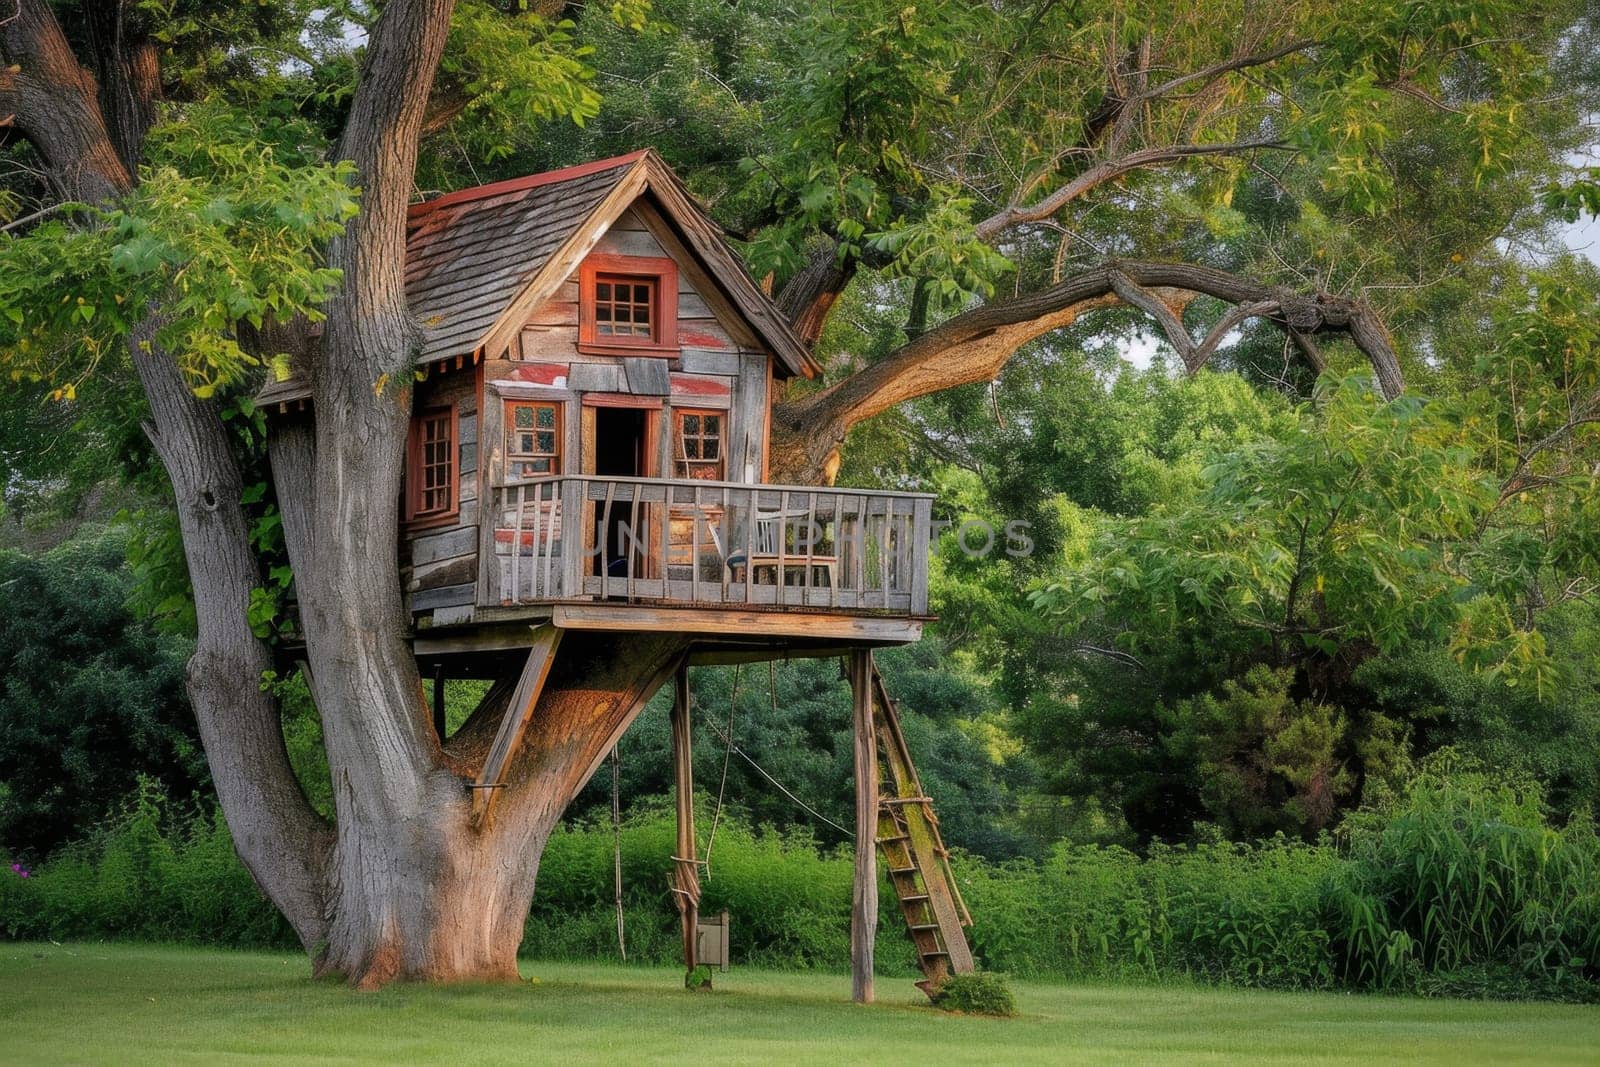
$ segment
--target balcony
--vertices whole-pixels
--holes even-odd
[[[794,632],[780,617],[798,615],[918,620],[927,614],[932,496],[867,490],[605,476],[562,476],[515,481],[491,488],[490,508],[481,529],[479,605],[492,610],[555,605],[558,624],[582,626],[608,618],[619,629],[641,609],[700,609],[677,617],[685,625],[711,625],[705,612],[740,613],[732,623],[724,613],[716,632]],[[856,624],[830,636],[898,634],[905,630]],[[809,634],[821,625],[796,622]]]

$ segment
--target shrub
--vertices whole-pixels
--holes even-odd
[[[1534,783],[1486,774],[1446,753],[1425,768],[1389,810],[1363,813],[1345,825],[1349,853],[1330,892],[1330,923],[1342,979],[1352,985],[1425,991],[1453,988],[1492,990],[1495,995],[1595,999],[1600,969],[1600,838],[1588,813],[1578,813],[1559,830],[1547,824],[1541,792]]]
[[[995,863],[958,853],[954,870],[975,922],[968,936],[988,968],[1030,978],[1145,979],[1177,977],[1276,988],[1401,990],[1423,994],[1600,1000],[1600,839],[1586,814],[1553,828],[1532,786],[1446,765],[1430,766],[1386,807],[1348,819],[1338,839],[1309,844],[1280,838],[1249,846],[1224,843],[1154,849],[1144,858],[1119,848],[1061,845],[1045,860]],[[171,803],[147,782],[121,814],[94,836],[31,870],[25,879],[0,855],[0,936],[15,938],[134,938],[290,948],[295,939],[238,862],[220,816],[210,809]],[[848,853],[821,849],[808,833],[751,827],[742,817],[724,815],[703,881],[702,912],[731,912],[735,960],[764,966],[848,969],[852,866]],[[543,958],[614,958],[613,839],[610,825],[578,823],[553,833],[544,855],[522,951]],[[669,806],[660,800],[644,804],[622,825],[621,840],[629,960],[654,964],[677,960],[679,917],[667,887],[675,834]],[[915,960],[891,891],[880,886],[879,972],[914,974]]]
[[[959,1013],[1009,1017],[1017,1015],[1014,997],[1003,975],[995,972],[979,972],[950,975],[932,997],[933,1005],[943,1011]]]

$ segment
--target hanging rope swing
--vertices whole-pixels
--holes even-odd
[[[718,792],[704,857],[694,861],[695,868],[703,868],[705,881],[710,882],[713,850],[725,805],[731,757],[736,754],[767,782],[801,810],[850,839],[854,838],[853,832],[820,812],[800,798],[761,766],[736,743],[737,702],[740,690],[742,665],[735,664],[726,724],[722,726],[713,721],[709,724],[724,745]],[[620,761],[618,745],[611,751],[612,789],[611,801],[614,854],[614,895],[619,952],[623,961],[627,960],[625,938],[624,909],[624,888],[622,868],[620,803]],[[776,661],[768,660],[769,708],[774,722],[777,717]]]

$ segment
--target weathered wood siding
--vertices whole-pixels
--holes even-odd
[[[435,372],[415,386],[414,410],[452,405],[457,412],[458,515],[446,524],[403,524],[401,542],[402,587],[408,596],[413,613],[474,604],[478,569],[478,525],[481,492],[480,461],[481,432],[476,369],[470,366]]]
[[[562,404],[562,474],[585,473],[586,402],[617,402],[631,395],[658,410],[654,475],[673,477],[672,432],[675,408],[723,410],[726,481],[755,483],[763,478],[772,357],[710,276],[648,201],[639,201],[599,238],[595,254],[672,259],[677,265],[677,357],[664,361],[666,396],[659,395],[663,377],[655,365],[630,368],[626,358],[579,352],[579,281],[576,271],[529,315],[510,350],[481,364],[434,375],[417,385],[416,409],[451,404],[457,408],[460,443],[460,514],[453,523],[405,529],[402,547],[403,581],[414,613],[444,609],[457,619],[464,605],[501,603],[502,591],[541,580],[520,568],[537,544],[560,551],[565,531],[560,500],[551,500],[522,517],[520,537],[511,534],[517,518],[505,510],[480,516],[480,494],[506,480],[505,404],[511,400],[549,400]],[[553,585],[544,588],[545,597],[566,595]],[[573,542],[581,539],[582,529],[572,530]]]
[[[772,370],[771,356],[658,213],[643,201],[627,211],[599,240],[595,254],[671,259],[678,265],[677,320],[678,356],[667,362],[668,395],[640,401],[658,406],[655,464],[657,477],[672,477],[672,414],[677,407],[726,411],[726,480],[755,483],[763,477],[766,443],[766,415]],[[489,486],[505,481],[505,402],[514,399],[552,400],[563,404],[563,474],[579,474],[585,471],[585,402],[640,394],[628,373],[625,358],[579,352],[579,282],[576,272],[528,317],[511,352],[484,362],[484,409],[481,420],[482,457]],[[499,604],[504,590],[544,580],[518,564],[533,552],[535,540],[560,552],[564,530],[560,502],[552,500],[523,518],[521,538],[512,536],[516,516],[502,508],[479,533],[478,551],[495,564],[477,576],[479,603]],[[543,595],[565,595],[553,585]]]

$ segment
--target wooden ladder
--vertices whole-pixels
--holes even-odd
[[[890,698],[875,665],[872,669],[875,733],[879,751],[878,768],[879,816],[877,842],[925,977],[917,986],[930,995],[953,973],[970,973],[976,968],[964,930],[972,922],[957,887],[930,798],[923,791],[902,732],[896,702]]]

